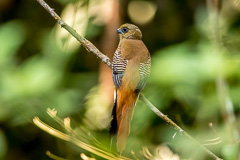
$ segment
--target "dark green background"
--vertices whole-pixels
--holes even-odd
[[[200,142],[204,144],[209,139],[220,137],[221,142],[207,147],[222,158],[233,160],[239,156],[240,92],[240,63],[239,44],[240,30],[239,6],[233,3],[223,1],[219,23],[220,43],[217,42],[212,21],[208,21],[209,15],[206,5],[206,1],[176,0],[151,0],[157,8],[154,18],[149,22],[143,25],[138,25],[143,34],[143,39],[152,56],[152,71],[151,76],[143,92],[146,97],[164,113]],[[71,144],[58,139],[42,131],[32,123],[32,119],[36,116],[50,125],[61,129],[46,113],[46,108],[56,108],[59,118],[70,117],[73,122],[73,128],[86,125],[84,118],[85,113],[88,109],[86,106],[94,89],[98,85],[99,67],[100,61],[93,55],[86,52],[82,47],[69,51],[64,50],[59,47],[56,32],[56,21],[34,0],[2,0],[0,4],[0,159],[12,160],[41,159],[51,159],[44,153],[48,150],[61,157],[71,159],[81,159],[79,154],[83,152],[89,156],[93,155]],[[156,147],[160,144],[165,144],[182,159],[210,159],[182,135],[178,133],[172,138],[176,131],[157,116],[140,101],[136,108],[132,124],[131,134],[128,141],[128,149],[124,155],[131,157],[130,150],[134,150],[138,155],[144,159],[139,151],[142,146],[147,146],[152,153],[156,152]],[[85,37],[94,43],[97,47],[102,48],[102,39],[105,29],[105,24],[99,24],[93,23],[95,17],[89,17]],[[47,2],[59,15],[69,3],[74,3],[78,1],[56,0],[48,0]],[[130,1],[119,1],[121,23],[133,23],[126,12]],[[108,128],[91,130],[99,140],[108,139]],[[220,77],[224,79],[227,89],[220,90],[217,83]],[[90,2],[85,0],[81,7],[87,7]],[[62,39],[62,46],[67,39]],[[213,123],[213,127],[209,127],[209,123]]]

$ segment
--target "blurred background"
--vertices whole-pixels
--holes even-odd
[[[152,55],[152,64],[151,77],[142,93],[160,110],[206,147],[222,158],[229,160],[235,160],[240,159],[240,65],[240,40],[240,0],[209,0],[205,1],[201,0],[140,0],[47,0],[46,2],[60,15],[62,19],[90,41],[105,54],[111,58],[118,44],[118,38],[116,30],[122,23],[133,23],[139,26],[143,34],[143,40]],[[55,21],[35,0],[0,0],[0,159],[7,160],[55,159],[46,155],[46,151],[65,159],[85,159],[79,155],[83,152],[87,157],[101,158],[74,145],[54,137],[43,131],[33,124],[32,119],[36,116],[49,125],[60,130],[63,129],[46,112],[47,108],[56,109],[58,116],[62,119],[67,117],[71,118],[71,125],[78,135],[83,135],[81,140],[96,147],[94,140],[98,142],[100,148],[109,148],[109,136],[108,131],[113,100],[113,85],[110,69],[93,55],[88,53],[83,47],[62,28]],[[158,117],[143,102],[139,101],[136,107],[126,151],[122,155],[134,159],[161,159],[165,160],[192,159],[210,159],[209,155],[179,132]]]

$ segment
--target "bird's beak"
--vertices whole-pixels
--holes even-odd
[[[123,33],[120,29],[119,27],[117,30],[117,33],[122,34],[123,34]]]

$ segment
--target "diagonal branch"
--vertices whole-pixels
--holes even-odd
[[[163,120],[167,122],[169,124],[175,127],[174,128],[174,129],[180,132],[181,133],[182,133],[188,138],[191,140],[201,148],[205,151],[212,157],[217,160],[221,160],[221,158],[217,157],[214,153],[209,150],[201,144],[195,139],[191,136],[185,131],[175,123],[169,118],[160,111],[147,99],[146,98],[145,96],[141,94],[140,97],[143,102],[156,114]]]
[[[111,62],[110,58],[103,54],[89,41],[83,37],[78,34],[75,30],[63,21],[62,20],[58,14],[56,14],[56,13],[53,8],[52,8],[43,0],[37,0],[45,9],[45,10],[49,12],[54,19],[60,24],[62,28],[66,29],[69,33],[79,41],[87,51],[92,53],[102,60],[102,62],[103,62],[109,66],[111,69]]]
[[[61,26],[61,27],[65,29],[81,43],[88,52],[90,52],[95,55],[99,58],[112,69],[111,61],[110,58],[109,58],[98,50],[92,43],[83,37],[82,37],[72,28],[63,21],[62,20],[48,4],[42,0],[37,0],[51,15]],[[158,116],[163,120],[174,127],[178,132],[182,133],[187,137],[193,141],[204,150],[213,158],[217,160],[221,160],[221,158],[220,158],[213,153],[202,145],[196,140],[192,137],[180,127],[169,118],[160,111],[148,100],[141,94],[140,97],[141,100]]]

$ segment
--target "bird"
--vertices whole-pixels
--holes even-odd
[[[112,76],[114,84],[114,102],[112,112],[112,118],[109,131],[111,135],[117,135],[117,151],[122,153],[125,148],[128,135],[129,137],[130,131],[131,121],[133,117],[134,109],[141,91],[143,89],[150,74],[151,63],[151,59],[149,51],[145,45],[142,40],[142,35],[141,31],[137,26],[132,24],[127,23],[120,26],[117,30],[120,40],[117,48],[114,54],[112,64]]]

